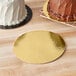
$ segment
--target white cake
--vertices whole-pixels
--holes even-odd
[[[27,15],[27,10],[25,8],[24,0],[0,0],[0,25],[6,26],[7,24],[9,26],[19,24],[20,22],[24,20]]]

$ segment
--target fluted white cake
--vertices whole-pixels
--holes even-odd
[[[0,25],[6,26],[7,24],[9,26],[18,24],[19,23],[24,20],[27,15],[27,10],[25,8],[24,0],[0,0]]]

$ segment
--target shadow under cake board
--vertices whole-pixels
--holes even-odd
[[[28,23],[31,19],[32,17],[32,13],[33,15],[31,8],[29,6],[25,5],[25,7],[27,10],[27,17],[25,17],[25,19],[20,23],[15,25],[7,26],[9,25],[6,26],[0,25],[0,29],[13,29],[18,27],[23,26]]]
[[[76,22],[63,22],[55,20],[51,18],[46,17],[42,12],[40,16],[51,21],[52,21],[63,24],[71,27],[76,28]]]

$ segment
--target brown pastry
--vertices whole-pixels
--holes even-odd
[[[56,20],[66,22],[75,21],[76,19],[76,0],[47,0],[45,4],[44,3],[43,12],[46,16]]]

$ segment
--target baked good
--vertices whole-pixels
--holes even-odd
[[[44,7],[47,11],[45,11],[43,8],[44,13],[47,14],[48,13],[48,16],[51,18],[56,20],[65,22],[74,21],[76,20],[76,0],[47,0],[46,5],[45,3]],[[44,12],[48,12],[46,13]]]
[[[13,25],[13,26],[17,24],[18,24],[24,20],[27,15],[27,10],[25,8],[24,0],[1,0],[0,3],[0,27],[1,25],[5,26],[9,26]]]

